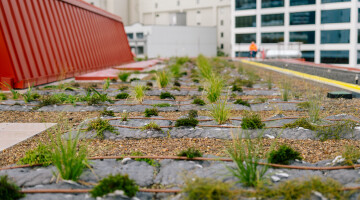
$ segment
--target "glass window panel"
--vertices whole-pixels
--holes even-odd
[[[239,17],[236,17],[235,20],[235,26],[236,28],[243,27],[256,27],[256,16],[243,16]]]
[[[350,30],[330,30],[328,31],[321,31],[321,44],[336,43],[349,43],[350,41]]]
[[[298,25],[311,24],[315,24],[315,11],[311,11],[307,12],[302,12],[290,13],[290,25]]]
[[[133,39],[134,34],[132,33],[128,33],[127,35],[128,39]]]
[[[139,46],[138,48],[137,46],[137,54],[140,55],[144,54],[144,47],[143,46]]]
[[[360,64],[360,51],[357,51],[357,64]]]
[[[302,58],[306,59],[305,60],[305,61],[314,62],[315,52],[313,51],[302,51]]]
[[[290,42],[302,42],[304,44],[314,44],[315,42],[315,31],[306,31],[302,32],[290,32]]]
[[[321,51],[321,63],[327,63],[348,64],[349,62],[349,51]]]
[[[139,39],[143,39],[144,38],[144,34],[142,32],[140,33],[136,33],[136,38]]]
[[[262,33],[261,35],[262,43],[274,43],[283,42],[284,40],[284,33],[282,32],[275,32],[273,33]]]
[[[243,10],[252,9],[256,9],[256,0],[235,0],[235,10]]]
[[[358,29],[358,43],[360,43],[360,29]]]
[[[267,15],[262,15],[261,18],[262,22],[261,20],[261,25],[264,26],[280,26],[284,25],[284,14],[271,14]]]
[[[360,7],[358,10],[358,22],[360,22]],[[360,1],[360,0],[359,0],[359,1]]]
[[[262,0],[262,8],[266,8],[277,7],[283,7],[284,5],[284,0]]]
[[[350,22],[350,9],[339,9],[337,10],[322,10],[321,13],[321,22],[322,24],[329,23],[339,23]]]
[[[316,2],[316,0],[290,0],[290,6],[306,5],[315,4]]]
[[[252,33],[248,34],[236,34],[235,39],[235,43],[251,43],[252,41],[256,42],[256,33]]]
[[[351,0],[321,0],[322,3],[327,3],[340,2],[348,2]]]

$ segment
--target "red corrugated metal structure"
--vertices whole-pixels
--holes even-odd
[[[105,11],[80,0],[0,0],[0,81],[5,82],[11,85],[15,88],[25,88],[29,85],[37,85],[55,81],[64,78],[72,77],[79,74],[125,63],[133,61],[133,56],[129,47],[127,38],[121,18],[111,14]]]

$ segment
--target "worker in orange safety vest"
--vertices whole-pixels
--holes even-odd
[[[249,45],[250,58],[255,58],[257,53],[257,49],[258,51],[256,44],[255,45],[254,41],[252,41],[250,47]]]

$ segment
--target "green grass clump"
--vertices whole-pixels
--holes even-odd
[[[339,121],[329,126],[317,126],[316,131],[317,136],[320,140],[324,141],[328,139],[341,139],[341,137],[347,135],[347,134],[351,134],[354,132],[354,128],[357,126],[357,122],[350,120],[345,120],[343,121]]]
[[[176,57],[176,64],[181,65],[179,66],[186,64],[184,63],[190,62],[190,58],[188,57]]]
[[[354,165],[354,163],[356,163],[359,158],[360,160],[360,149],[358,147],[351,145],[347,145],[344,150],[342,154],[342,157],[345,158],[344,164],[345,163],[347,165]]]
[[[110,125],[109,121],[104,119],[98,118],[97,119],[90,121],[86,130],[87,131],[95,130],[96,132],[96,137],[98,137],[100,139],[104,139],[104,133],[105,131],[109,131],[113,133],[118,134],[118,133],[114,127]]]
[[[174,65],[169,66],[170,71],[175,78],[177,78],[181,77],[181,65],[177,64],[172,64]]]
[[[51,146],[52,150],[52,163],[57,169],[61,178],[65,180],[70,180],[77,181],[83,172],[84,168],[88,166],[87,153],[87,147],[83,144],[79,144],[79,140],[80,130],[74,138],[69,133],[69,139],[64,139],[59,131],[54,139],[53,137]]]
[[[146,90],[145,86],[140,85],[136,85],[134,88],[133,92],[132,93],[132,97],[137,100],[140,104],[142,103],[144,99],[146,94],[145,93],[145,88]]]
[[[131,74],[132,73],[120,73],[119,72],[118,77],[122,82],[126,82],[128,78]]]
[[[5,94],[0,92],[0,100],[7,100],[7,98]]]
[[[214,120],[218,122],[218,124],[223,124],[227,122],[230,118],[231,107],[229,106],[228,105],[226,100],[220,100],[215,103],[211,104],[209,109],[210,113],[210,114],[214,119]]]
[[[0,176],[0,199],[5,200],[16,200],[25,197],[25,193],[21,193],[21,189],[15,184],[9,181],[9,180],[6,174],[5,176]]]
[[[174,95],[173,95],[169,92],[161,92],[160,97],[160,99],[174,99],[175,100],[176,99]]]
[[[194,127],[198,125],[197,124],[200,122],[198,120],[190,117],[186,118],[183,118],[176,120],[175,127],[186,126]]]
[[[191,80],[195,83],[199,83],[200,82],[199,79],[193,79]]]
[[[160,165],[160,163],[153,159],[145,158],[136,158],[133,160],[141,162],[142,161],[143,161],[154,167],[159,167]],[[133,152],[129,155],[132,156],[144,156],[144,154],[138,151],[134,152]]]
[[[159,125],[154,122],[151,122],[145,125],[141,128],[142,131],[147,130],[151,130],[160,131],[162,130]]]
[[[25,102],[26,103],[28,103],[37,99],[41,97],[40,96],[38,93],[32,91],[33,89],[29,84],[28,90],[23,94],[22,95]]]
[[[178,154],[176,155],[179,156],[187,156],[185,157],[192,159],[190,158],[198,157],[202,157],[202,153],[198,150],[192,147],[190,148],[186,149],[188,150],[183,150]]]
[[[216,76],[212,76],[208,81],[206,86],[205,89],[207,97],[208,100],[212,103],[216,102],[221,95],[221,92],[224,86],[224,82],[220,77]]]
[[[238,104],[243,105],[248,107],[252,107],[251,106],[248,101],[240,99],[237,99],[234,103],[234,104]]]
[[[118,90],[120,91],[124,91],[129,89],[129,87],[127,86],[119,86]]]
[[[185,200],[200,200],[198,199],[205,200],[227,200],[234,199],[234,194],[231,190],[232,185],[228,184],[218,180],[209,178],[201,178],[195,177],[197,178],[190,178],[185,180],[185,184],[182,189],[182,192],[185,194],[184,197]]]
[[[91,196],[95,198],[97,197],[101,197],[107,194],[112,193],[117,190],[122,190],[126,196],[131,197],[129,198],[134,197],[139,190],[139,188],[136,184],[134,180],[130,179],[127,174],[125,175],[118,174],[114,176],[112,175],[111,175],[101,180],[98,185],[95,186],[90,192]]]
[[[243,116],[241,125],[242,129],[261,129],[265,127],[265,125],[261,120],[260,115],[253,113],[249,112],[245,112],[244,116]]]
[[[130,82],[136,81],[140,81],[140,79],[138,78],[133,78],[129,80],[131,81]]]
[[[181,83],[179,81],[175,81],[173,85],[177,87],[181,87]]]
[[[302,109],[307,110],[310,108],[310,102],[309,101],[305,101],[305,102],[298,103],[297,106],[297,107]]]
[[[315,123],[320,120],[321,101],[320,97],[318,95],[314,95],[314,96],[309,98],[309,105],[308,112],[310,119],[311,122],[314,123]]]
[[[28,164],[30,165],[43,164],[43,166],[47,166],[51,164],[52,162],[52,154],[51,147],[40,143],[37,148],[33,150],[27,151],[24,157],[20,159],[18,163],[22,165]]]
[[[103,103],[107,101],[108,102],[112,103],[113,101],[109,98],[107,93],[101,94],[103,93],[98,92],[97,90],[93,88],[89,88],[86,95],[82,100],[86,101],[88,104],[89,105],[95,105]]]
[[[281,92],[281,96],[283,101],[288,101],[289,99],[290,94],[290,90],[291,86],[289,82],[283,82],[282,85],[282,89],[280,90]]]
[[[110,78],[107,78],[107,80],[106,78],[103,86],[103,90],[105,91],[109,88],[110,84]]]
[[[155,104],[152,106],[157,107],[171,107],[172,105],[168,103],[161,103],[159,104]]]
[[[121,93],[120,93],[116,95],[116,99],[127,99],[130,95],[127,93],[123,92]]]
[[[271,163],[287,165],[292,161],[296,159],[301,160],[302,160],[302,157],[301,157],[299,152],[286,145],[281,145],[278,150],[270,152],[269,157],[269,162]]]
[[[243,92],[243,91],[242,87],[239,86],[234,84],[232,87],[232,91],[235,92]]]
[[[19,98],[20,97],[20,93],[12,88],[8,83],[4,83],[0,82],[0,84],[9,89],[11,92],[13,96],[12,98],[15,100]]]
[[[156,108],[150,108],[152,109],[146,108],[144,113],[145,115],[145,117],[158,116],[158,109]]]
[[[188,117],[190,118],[194,118],[198,117],[198,111],[196,110],[190,110],[188,113]]]
[[[100,115],[102,116],[106,116],[115,117],[114,111],[110,110],[108,110],[105,108],[104,107],[103,111],[100,111]]]
[[[213,75],[212,67],[211,66],[208,60],[205,56],[201,55],[200,54],[197,58],[197,65],[199,69],[200,74],[204,79],[209,80]]]
[[[202,106],[206,105],[205,101],[201,99],[197,98],[195,98],[192,102],[192,104],[194,104]]]
[[[316,130],[316,126],[312,125],[309,121],[308,119],[304,118],[300,118],[298,119],[294,122],[292,123],[288,123],[283,125],[283,128],[293,128],[302,127],[306,129],[313,130],[313,131]]]
[[[157,72],[156,75],[156,81],[159,88],[165,88],[168,84],[170,80],[169,75],[166,71],[162,70],[164,71]]]

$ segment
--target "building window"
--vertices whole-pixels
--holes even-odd
[[[315,11],[311,11],[307,12],[302,12],[290,13],[290,25],[300,25],[311,24],[315,24]]]
[[[358,22],[360,22],[360,7],[358,10]]]
[[[316,2],[316,0],[290,0],[290,6],[295,6],[304,5],[308,5],[315,4]]]
[[[305,31],[301,32],[290,32],[290,42],[302,42],[304,44],[314,44],[315,42],[315,31]]]
[[[180,6],[180,0],[177,1],[177,6]]]
[[[224,20],[220,20],[220,25],[223,26],[224,24]]]
[[[284,33],[282,32],[274,32],[272,33],[262,33],[261,36],[262,43],[274,43],[283,42],[284,40]]]
[[[244,51],[240,52],[239,51],[235,52],[235,57],[250,57],[250,53],[248,51]]]
[[[340,9],[338,10],[322,10],[321,13],[321,22],[322,24],[329,23],[343,23],[350,22],[350,9]]]
[[[198,14],[200,14],[202,12],[198,10],[197,13]]]
[[[236,28],[243,27],[256,27],[256,16],[243,16],[239,17],[236,17],[235,20],[235,26]]]
[[[155,8],[158,8],[158,3],[155,3]]]
[[[144,35],[141,31],[140,33],[136,33],[136,38],[139,39],[143,39],[144,37]]]
[[[222,38],[224,37],[224,33],[222,31],[220,34],[221,39]]]
[[[328,3],[341,2],[348,2],[351,0],[321,0],[322,3]]]
[[[235,0],[235,10],[243,10],[252,9],[256,9],[256,0]]]
[[[358,43],[360,43],[360,29],[358,29]]]
[[[128,40],[129,39],[133,39],[134,34],[132,33],[127,33]]]
[[[315,52],[313,51],[304,51],[300,52],[302,53],[302,58],[306,59],[305,60],[305,61],[314,62],[315,54]]]
[[[327,63],[344,64],[348,64],[349,62],[349,51],[345,50],[343,51],[321,51],[321,63]]]
[[[357,51],[357,64],[360,64],[360,51]]]
[[[284,0],[262,0],[262,8],[266,8],[279,7],[283,7],[284,5]]]
[[[262,15],[261,18],[261,26],[280,26],[284,25],[284,14],[270,14],[268,15]]]
[[[144,53],[144,47],[142,46],[138,46],[137,49],[137,54],[139,55],[143,55]]]
[[[236,34],[235,37],[235,43],[239,44],[242,43],[251,43],[252,41],[256,42],[256,33],[252,33],[248,34]]]
[[[321,44],[338,43],[349,43],[350,41],[350,30],[329,30],[327,31],[321,31]]]
[[[222,49],[224,49],[224,44],[221,44],[220,47]]]

